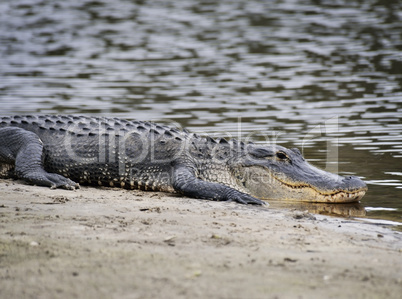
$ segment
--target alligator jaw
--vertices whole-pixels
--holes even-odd
[[[303,166],[306,171],[295,178],[278,171],[276,167],[276,172],[271,172],[268,167],[252,166],[243,167],[237,172],[242,174],[238,175],[240,184],[245,187],[247,193],[257,198],[267,200],[277,200],[307,202],[326,203],[347,203],[358,202],[365,194],[367,190],[366,184],[357,177],[344,177],[323,171],[305,163]]]
[[[322,192],[313,187],[306,185],[295,185],[286,183],[282,181],[277,178],[274,178],[285,188],[291,189],[292,193],[306,193],[305,199],[301,197],[298,201],[314,202],[321,203],[349,203],[356,202],[360,201],[367,191],[367,187],[349,191],[345,190],[336,191],[332,192]],[[286,200],[290,201],[295,200],[293,197],[286,197]]]
[[[319,202],[337,203],[345,203],[358,202],[365,195],[366,191],[367,190],[359,190],[361,191],[351,192],[341,192],[343,191],[330,195],[323,195],[323,200],[325,201],[321,201]]]

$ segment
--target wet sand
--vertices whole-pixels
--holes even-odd
[[[0,298],[302,298],[399,298],[402,291],[402,234],[380,226],[362,223],[351,219],[331,217],[288,209],[247,206],[231,203],[204,201],[171,194],[104,188],[83,187],[75,191],[57,190],[27,185],[19,181],[0,180]]]

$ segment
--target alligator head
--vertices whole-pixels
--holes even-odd
[[[363,197],[367,190],[366,184],[357,177],[353,176],[344,177],[324,171],[309,164],[303,157],[298,149],[288,149],[281,146],[263,147],[259,147],[254,145],[249,147],[245,154],[233,161],[231,167],[237,182],[245,188],[249,194],[260,199],[271,199],[301,201],[310,202],[343,203],[354,202],[358,201]]]

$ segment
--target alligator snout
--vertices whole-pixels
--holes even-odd
[[[348,177],[344,177],[343,182],[345,185],[345,189],[352,191],[358,190],[365,191],[367,190],[367,186],[365,182],[358,177],[356,176],[346,176]]]

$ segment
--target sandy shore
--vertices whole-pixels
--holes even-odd
[[[312,214],[289,209],[265,208],[228,203],[197,200],[169,194],[104,188],[83,187],[75,191],[58,190],[26,185],[18,181],[0,180],[0,298],[272,298],[400,298],[402,291],[402,234],[379,226],[361,223],[352,220]]]

